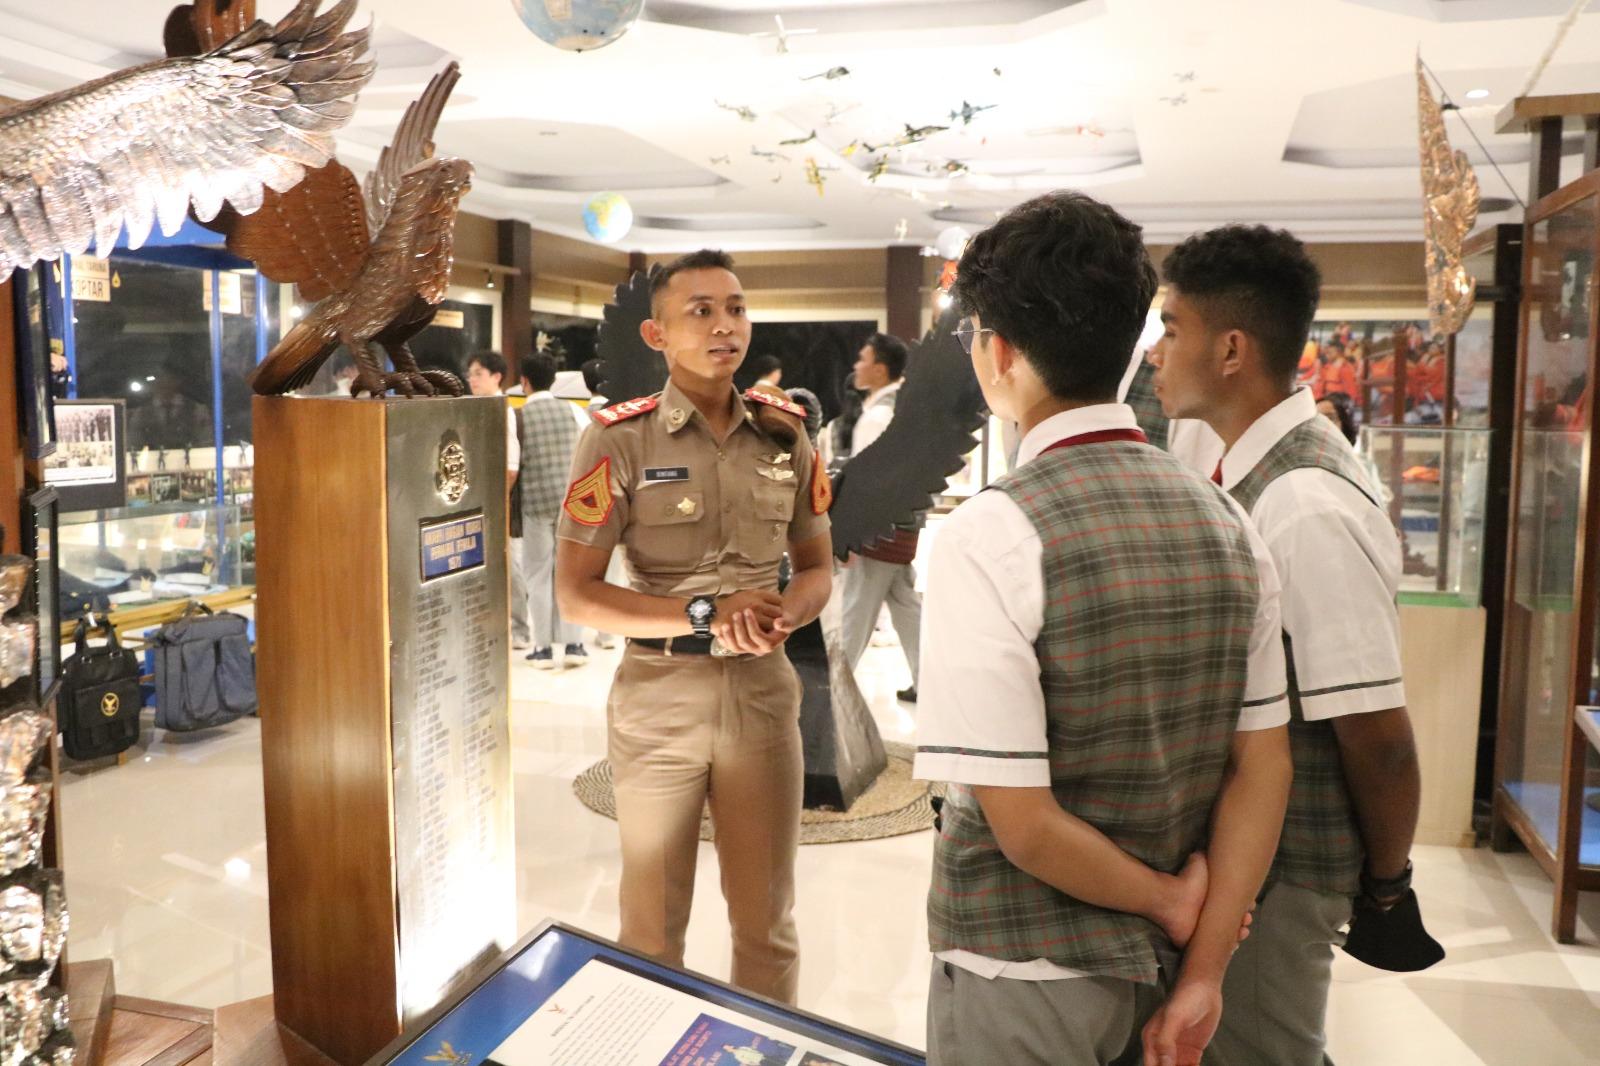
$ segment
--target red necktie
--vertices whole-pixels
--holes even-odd
[[[1223,483],[1223,465],[1220,459],[1211,477],[1212,481],[1220,487]]]

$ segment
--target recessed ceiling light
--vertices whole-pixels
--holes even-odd
[[[1477,88],[1469,91],[1465,94],[1466,98],[1472,100],[1484,99],[1491,95],[1490,90],[1483,88]]]

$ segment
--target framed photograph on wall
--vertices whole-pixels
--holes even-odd
[[[37,263],[31,269],[15,271],[12,276],[12,286],[19,393],[28,458],[42,459],[52,454],[56,445],[56,439],[51,388],[51,354],[49,302],[46,286],[51,284],[52,263]]]
[[[59,492],[61,510],[76,511],[124,507],[127,502],[124,403],[120,400],[74,400],[59,402],[56,407],[57,447],[44,464],[45,482]]]
[[[45,487],[29,495],[25,551],[35,560],[35,586],[37,605],[38,643],[36,678],[40,702],[49,700],[60,674],[61,662],[59,633],[60,627],[58,531],[58,494],[54,488]]]

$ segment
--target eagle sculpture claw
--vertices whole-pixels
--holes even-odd
[[[435,395],[437,390],[423,373],[400,371],[389,373],[372,372],[362,367],[352,385],[351,396],[367,395],[378,398],[391,391],[406,398]]]
[[[462,381],[455,375],[447,371],[434,369],[421,371],[421,376],[433,385],[437,392],[454,397],[466,396],[468,390]]]

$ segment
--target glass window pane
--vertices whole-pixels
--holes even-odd
[[[1454,356],[1455,426],[1462,428],[1487,428],[1489,424],[1489,393],[1493,354],[1494,308],[1479,305],[1454,339]]]
[[[75,300],[78,391],[81,398],[117,398],[126,399],[129,449],[177,450],[212,447],[214,435],[210,324],[203,298],[208,271],[112,258],[108,300]],[[187,465],[181,454],[171,460]]]
[[[468,357],[475,351],[499,348],[493,333],[494,310],[492,306],[447,299],[441,303],[434,321],[408,344],[419,366],[424,369],[442,369],[464,379]]]
[[[223,444],[243,446],[251,441],[251,391],[247,380],[257,362],[255,271],[220,272],[219,278],[224,286],[222,305],[222,349]],[[237,286],[237,301],[232,298],[233,286]]]
[[[1523,394],[1520,398],[1522,426],[1512,595],[1507,618],[1506,688],[1512,712],[1521,718],[1501,741],[1509,745],[1511,775],[1505,786],[1529,814],[1547,843],[1554,841],[1559,807],[1559,780],[1564,740],[1574,708],[1572,644],[1576,605],[1575,583],[1584,437],[1589,427],[1590,385],[1589,297],[1593,285],[1594,203],[1591,198],[1535,226],[1527,252],[1530,258]]]

